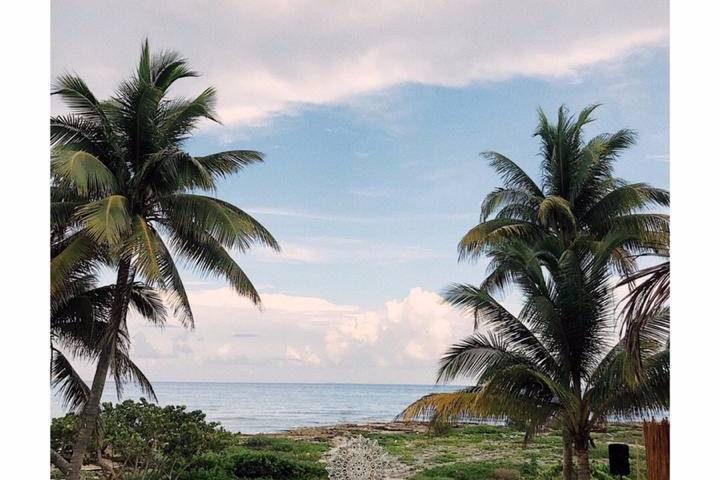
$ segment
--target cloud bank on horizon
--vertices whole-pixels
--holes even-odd
[[[502,81],[516,76],[548,78],[572,77],[588,65],[619,60],[641,48],[667,44],[668,36],[668,4],[652,0],[618,1],[547,1],[511,2],[496,0],[446,2],[441,0],[380,2],[365,0],[346,2],[264,0],[202,2],[197,0],[121,1],[91,2],[74,0],[52,3],[52,74],[72,70],[82,75],[101,96],[110,94],[120,78],[131,71],[138,54],[140,39],[148,35],[154,48],[173,48],[190,58],[193,67],[204,74],[203,81],[219,88],[219,117],[227,124],[262,122],[274,114],[292,113],[303,105],[318,105],[352,101],[356,96],[408,83],[460,87],[479,81]],[[54,102],[54,111],[63,108]]]
[[[129,327],[133,333],[133,355],[152,378],[203,381],[286,381],[290,380],[371,383],[426,383],[430,381],[438,358],[452,341],[472,333],[471,322],[442,302],[439,294],[414,287],[405,298],[390,300],[380,310],[367,310],[355,305],[338,305],[321,298],[269,293],[263,294],[263,312],[259,311],[248,301],[237,296],[228,288],[191,291],[190,298],[197,322],[196,331],[190,332],[172,326],[163,330],[155,328],[136,318],[129,319]],[[382,376],[377,375],[379,369],[385,370]]]
[[[222,150],[239,141],[272,153],[272,161],[222,185],[218,194],[244,208],[268,225],[284,248],[280,256],[260,249],[242,258],[242,264],[261,291],[264,307],[261,313],[218,282],[207,282],[188,273],[187,285],[198,328],[190,332],[171,323],[162,331],[130,318],[134,358],[152,380],[355,382],[362,383],[432,383],[440,355],[453,342],[471,333],[472,321],[442,303],[437,291],[451,281],[477,281],[482,275],[481,265],[458,267],[455,263],[455,241],[476,219],[480,199],[496,183],[496,176],[475,162],[479,148],[500,148],[527,167],[536,151],[531,141],[533,110],[549,91],[516,80],[542,80],[557,87],[551,101],[585,102],[603,101],[610,104],[599,116],[602,128],[641,127],[640,163],[624,163],[624,174],[662,178],[667,172],[667,95],[660,77],[667,62],[661,58],[648,67],[641,62],[629,76],[625,69],[644,51],[666,51],[668,39],[668,4],[652,0],[608,1],[528,0],[345,2],[264,0],[260,1],[138,0],[94,2],[66,0],[52,4],[52,76],[69,70],[79,73],[100,97],[106,97],[135,66],[142,38],[148,36],[152,48],[180,51],[203,76],[179,86],[176,94],[190,96],[210,84],[218,89],[218,112],[226,127],[208,132],[193,148]],[[397,136],[375,128],[377,108],[390,110],[413,126]],[[303,117],[313,107],[343,106],[360,117],[369,113],[372,121],[358,122],[326,109]],[[395,94],[419,85],[439,88],[422,99]],[[244,137],[241,127],[264,126]],[[408,100],[419,107],[398,114]],[[53,114],[66,111],[53,97]],[[488,88],[467,93],[478,84]],[[576,86],[592,80],[593,87]]]

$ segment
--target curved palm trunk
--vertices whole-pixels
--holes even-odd
[[[57,467],[63,474],[67,475],[70,470],[70,463],[61,455],[57,452],[51,448],[50,455],[51,463]]]
[[[87,449],[91,441],[97,422],[100,410],[100,401],[106,381],[111,361],[115,352],[117,333],[126,315],[129,302],[128,288],[132,281],[133,276],[129,260],[121,260],[119,265],[116,284],[110,318],[108,336],[104,339],[106,343],[99,356],[91,388],[87,400],[79,417],[77,436],[73,445],[73,451],[70,463],[70,469],[67,480],[80,480],[80,472]]]
[[[573,441],[570,433],[566,428],[563,432],[563,473],[562,471],[563,480],[574,480],[573,449]]]

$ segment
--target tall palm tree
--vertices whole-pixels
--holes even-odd
[[[564,249],[561,240],[545,241],[533,247],[522,241],[507,242],[494,248],[491,253],[513,276],[523,295],[523,309],[515,316],[484,289],[468,285],[453,285],[445,293],[446,301],[473,314],[477,326],[486,327],[453,346],[442,359],[438,375],[438,381],[447,381],[462,377],[474,378],[475,386],[455,394],[429,395],[412,404],[403,414],[408,419],[431,414],[450,418],[515,417],[542,425],[555,419],[572,440],[578,463],[578,479],[590,479],[588,451],[591,441],[590,431],[609,415],[637,415],[669,408],[669,350],[664,342],[647,339],[641,352],[645,367],[637,382],[629,383],[625,374],[627,354],[622,341],[614,345],[607,344],[614,327],[614,311],[609,264],[615,244],[606,241],[590,252],[584,248]],[[571,476],[565,462],[564,479]]]
[[[650,253],[657,254],[667,250],[669,231],[668,215],[647,212],[650,207],[669,205],[669,192],[641,183],[629,183],[614,176],[614,165],[620,154],[635,142],[635,133],[627,129],[585,140],[584,129],[591,121],[596,105],[590,105],[574,118],[563,105],[559,108],[556,124],[551,124],[544,112],[540,109],[538,126],[535,132],[541,143],[540,182],[536,181],[513,161],[498,152],[487,152],[483,154],[502,178],[503,185],[486,196],[481,207],[480,222],[466,233],[458,245],[460,259],[476,259],[487,253],[491,261],[486,278],[477,290],[484,295],[502,294],[511,285],[528,281],[519,272],[517,263],[527,262],[534,257],[557,260],[566,251],[582,252],[583,259],[600,249],[604,249],[608,268],[613,272],[627,275],[636,269],[636,256]],[[572,472],[573,433],[565,421],[564,433],[564,479],[570,479]],[[520,412],[528,416],[530,429],[552,417],[554,409],[543,406],[530,415],[530,404]],[[564,383],[582,384],[583,375],[578,356],[568,358],[575,370],[566,369]],[[583,318],[577,313],[565,319],[573,332],[573,323],[583,324]],[[534,273],[540,283],[545,267],[538,265]],[[471,391],[459,394],[459,398],[476,398]],[[450,396],[432,398],[439,403],[443,397],[452,404],[456,399]],[[581,303],[583,299],[570,296],[565,301]],[[532,405],[543,405],[543,398],[537,398]],[[575,295],[579,293],[570,291],[566,295]]]
[[[539,122],[534,135],[540,139],[540,183],[511,160],[498,152],[486,152],[482,154],[502,178],[503,185],[486,196],[481,207],[480,222],[466,233],[458,245],[461,258],[478,258],[499,242],[520,238],[535,240],[548,232],[559,237],[567,247],[580,235],[594,241],[603,237],[611,230],[619,227],[633,234],[615,246],[613,265],[617,272],[630,273],[636,268],[635,255],[667,249],[670,220],[666,214],[647,212],[649,208],[656,206],[667,207],[670,201],[669,192],[643,183],[629,183],[614,176],[614,165],[621,154],[635,143],[636,134],[629,129],[598,135],[588,140],[584,138],[584,128],[593,121],[592,114],[598,105],[591,105],[582,110],[575,119],[564,105],[559,108],[556,123],[552,124],[543,111],[539,109]]]
[[[193,156],[181,149],[200,120],[217,121],[214,113],[215,89],[209,88],[193,99],[168,97],[169,90],[178,80],[198,76],[176,52],[167,52],[151,55],[147,40],[143,44],[137,72],[122,83],[109,100],[99,101],[80,77],[68,74],[58,77],[53,93],[63,98],[73,113],[51,118],[51,139],[53,146],[51,219],[57,230],[64,232],[67,248],[52,261],[53,285],[75,262],[91,259],[111,264],[116,273],[106,331],[101,340],[95,375],[80,417],[80,426],[73,450],[69,479],[76,480],[99,413],[99,402],[117,345],[118,337],[124,329],[133,284],[138,277],[146,284],[166,292],[176,317],[186,326],[193,327],[193,314],[175,260],[178,256],[203,273],[225,278],[238,294],[259,305],[260,297],[249,279],[227,250],[244,252],[255,243],[280,249],[271,234],[248,214],[230,203],[200,193],[215,190],[217,181],[263,159],[259,151],[233,150],[200,157]]]

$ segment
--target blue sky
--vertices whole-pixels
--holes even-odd
[[[237,258],[261,291],[266,308],[261,314],[237,298],[220,282],[185,272],[199,327],[191,333],[172,326],[162,331],[131,321],[137,361],[154,380],[267,381],[318,381],[431,383],[438,356],[448,344],[471,331],[471,321],[439,303],[438,292],[450,282],[478,282],[484,275],[483,265],[457,264],[456,243],[475,221],[483,198],[499,181],[478,155],[483,150],[498,150],[535,174],[538,144],[532,136],[540,106],[552,117],[561,103],[574,112],[591,103],[601,103],[588,135],[629,127],[638,131],[638,144],[618,162],[618,176],[668,188],[668,82],[667,5],[662,2],[529,2],[525,17],[503,2],[402,2],[373,10],[320,2],[216,3],[200,12],[192,0],[126,8],[117,2],[88,6],[69,1],[53,5],[53,74],[75,69],[103,96],[132,68],[142,36],[149,35],[152,45],[181,50],[205,76],[188,82],[178,93],[189,95],[213,83],[219,89],[222,127],[204,125],[186,147],[193,155],[238,148],[261,150],[267,160],[222,183],[216,195],[252,212],[278,239],[284,252],[256,251]],[[253,17],[247,28],[237,29],[232,20]],[[53,102],[55,113],[64,108]]]
[[[628,180],[649,182],[662,187],[668,187],[668,120],[667,49],[661,48],[631,57],[620,71],[601,65],[573,79],[552,81],[523,78],[504,82],[480,83],[461,88],[405,85],[362,98],[362,110],[351,105],[303,108],[293,116],[277,116],[264,127],[239,129],[243,140],[223,146],[214,135],[199,135],[189,146],[190,152],[205,153],[228,147],[254,148],[265,152],[267,164],[252,168],[223,184],[218,194],[254,212],[288,249],[288,262],[269,263],[250,258],[245,263],[257,282],[302,295],[319,295],[337,302],[376,308],[387,298],[398,298],[414,285],[437,291],[450,281],[479,279],[482,268],[457,265],[455,245],[477,218],[482,197],[498,184],[498,178],[479,156],[480,151],[493,150],[506,154],[534,174],[537,170],[538,141],[532,137],[539,106],[552,116],[563,102],[574,112],[591,103],[602,103],[588,134],[610,132],[627,126],[638,131],[639,141],[618,164],[618,174]]]

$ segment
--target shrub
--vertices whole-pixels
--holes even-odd
[[[219,452],[234,443],[234,436],[221,428],[217,422],[207,422],[204,413],[198,410],[188,412],[185,406],[171,406],[161,407],[142,399],[138,402],[129,399],[119,404],[103,403],[100,417],[100,450],[124,464],[124,477],[131,478],[133,474],[141,474],[143,478],[152,479],[152,472],[163,472],[163,478],[173,478],[173,474],[189,466],[197,456],[211,452]],[[59,453],[67,455],[70,451],[75,432],[75,415],[69,414],[63,417],[53,419],[51,425],[51,447]],[[88,451],[95,452],[94,446]]]
[[[281,453],[248,450],[243,448],[234,448],[219,454],[210,454],[201,456],[194,462],[191,470],[180,476],[180,480],[193,480],[197,479],[210,480],[242,479],[291,480],[312,480],[325,478],[325,470],[319,463],[307,461],[291,459]]]
[[[206,422],[204,413],[200,411],[187,411],[185,406],[172,406],[160,407],[143,399],[138,402],[128,400],[115,405],[104,403],[101,417],[103,425],[103,444],[111,446],[113,454],[119,455],[127,464],[136,465],[145,469],[152,469],[165,465],[183,465],[198,455],[209,452],[220,451],[230,445],[233,437],[215,422]]]
[[[274,453],[266,452],[249,452],[238,455],[234,458],[234,468],[233,472],[238,478],[257,479],[264,478],[276,480],[311,479],[322,478],[326,471],[318,464],[310,462],[286,459]]]
[[[62,455],[70,455],[72,452],[72,444],[75,436],[76,420],[76,416],[71,413],[62,417],[54,418],[51,421],[50,433],[51,439],[51,448]]]

